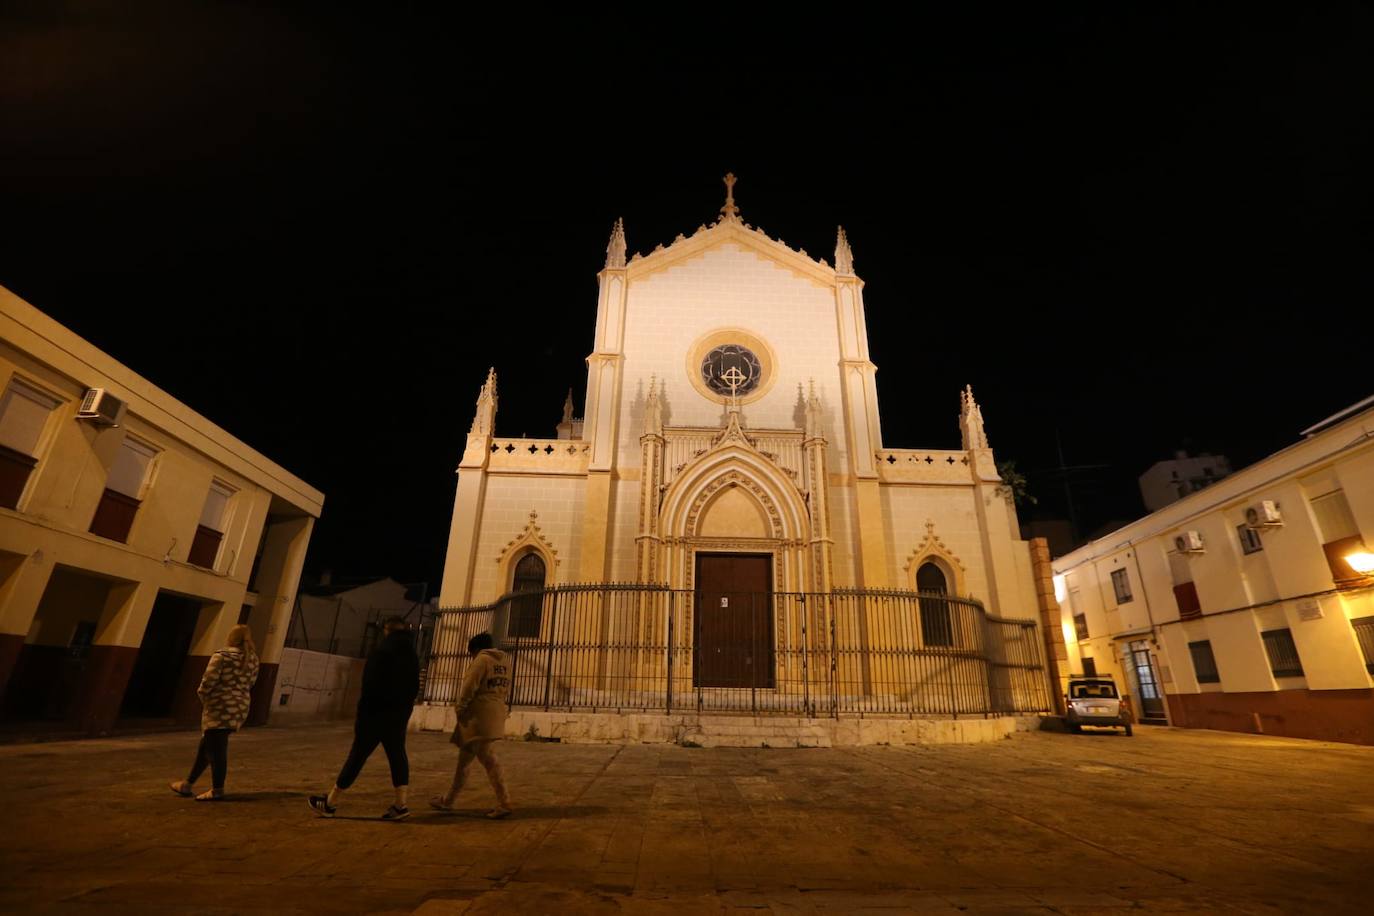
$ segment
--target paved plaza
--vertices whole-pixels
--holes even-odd
[[[351,738],[348,725],[253,729],[230,742],[230,801],[209,804],[173,797],[165,784],[184,774],[197,738],[191,733],[0,747],[0,911],[102,913],[406,913],[723,912],[1114,913],[1128,910],[1235,913],[1366,912],[1374,882],[1374,748],[1196,731],[1138,728],[1136,737],[1026,733],[989,745],[920,748],[730,749],[505,742],[500,747],[518,811],[508,822],[480,818],[493,798],[479,767],[455,814],[431,812],[424,801],[447,782],[455,752],[441,734],[412,735],[412,819],[398,824],[375,820],[391,800],[384,758],[379,749],[334,821],[319,820],[306,808],[305,795],[328,786]]]

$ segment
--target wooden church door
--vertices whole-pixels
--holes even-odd
[[[694,662],[694,687],[774,687],[773,631],[771,609],[771,554],[696,554],[696,624]]]

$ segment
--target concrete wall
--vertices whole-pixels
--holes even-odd
[[[271,716],[272,724],[295,724],[318,721],[347,720],[354,717],[361,692],[361,679],[366,660],[298,649],[287,648],[283,650],[275,688]]]

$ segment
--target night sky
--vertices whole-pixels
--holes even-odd
[[[1240,467],[1296,440],[1301,429],[1374,392],[1370,366],[1374,14],[1343,4],[1118,10],[1115,5],[912,6],[905,21],[850,22],[842,8],[770,28],[715,14],[653,22],[595,15],[552,21],[528,8],[502,23],[390,4],[356,15],[318,4],[281,10],[245,3],[6,2],[0,15],[0,282],[327,494],[306,571],[439,582],[459,455],[487,365],[500,373],[499,433],[551,437],[569,386],[581,411],[600,269],[612,221],[624,216],[630,251],[647,251],[715,218],[731,170],[744,220],[831,261],[837,224],[845,225],[863,280],[886,446],[957,448],[958,389],[973,383],[997,454],[1025,471],[1040,505],[1022,515],[1063,516],[1055,431],[1069,465],[1106,465],[1073,477],[1084,528],[1144,514],[1134,478],[1179,447],[1225,453]]]

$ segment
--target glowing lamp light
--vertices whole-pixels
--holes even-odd
[[[1363,575],[1367,575],[1374,574],[1374,553],[1366,552],[1357,552],[1345,555],[1344,559],[1355,571]]]

